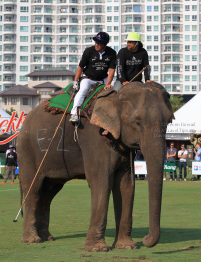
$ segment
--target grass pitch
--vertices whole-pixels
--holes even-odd
[[[19,216],[17,224],[12,222],[18,212],[20,203],[20,194],[18,180],[15,180],[15,184],[11,185],[9,180],[6,185],[0,185],[0,261],[5,262],[9,262],[13,261],[18,262],[27,261],[44,262],[48,261],[57,262],[92,262],[96,261],[101,262],[135,262],[168,261],[173,262],[177,261],[186,262],[201,261],[201,182],[181,181],[164,181],[162,205],[161,228],[161,237],[159,242],[154,248],[148,248],[142,245],[142,239],[148,232],[148,190],[147,181],[136,181],[136,186],[135,201],[133,215],[133,229],[132,236],[139,246],[139,250],[118,250],[114,249],[107,253],[95,253],[85,252],[84,248],[86,233],[88,229],[90,217],[90,191],[85,180],[75,180],[68,182],[57,196],[53,200],[51,207],[50,232],[56,240],[52,242],[45,242],[38,244],[27,244],[21,242],[23,218]],[[109,207],[107,228],[105,238],[111,248],[115,235],[115,226],[112,197]]]

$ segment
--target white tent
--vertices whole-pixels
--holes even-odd
[[[10,119],[11,116],[7,113],[1,108],[0,109],[0,122],[4,120],[5,119]]]
[[[174,113],[175,118],[171,124],[168,124],[167,130],[166,139],[179,140],[189,140],[193,132],[200,133],[201,133],[201,91],[196,95],[187,103]]]

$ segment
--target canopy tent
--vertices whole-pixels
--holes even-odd
[[[10,119],[11,116],[7,113],[1,108],[0,109],[0,122],[4,120],[5,119]]]
[[[200,133],[201,133],[201,91],[196,95],[183,106],[178,110],[174,113],[175,118],[172,122],[172,123],[168,124],[167,128],[166,139],[177,140],[189,140],[193,132]]]

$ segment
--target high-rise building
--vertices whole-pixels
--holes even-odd
[[[172,94],[192,95],[200,90],[200,64],[201,60],[199,55],[200,51],[200,9],[201,3],[197,0],[0,0],[0,89],[3,90],[11,87],[16,84],[26,84],[27,82],[25,75],[31,71],[38,70],[48,67],[65,67],[69,70],[75,71],[84,49],[92,45],[92,37],[100,31],[105,31],[109,33],[110,37],[110,41],[109,45],[117,51],[126,44],[125,40],[128,33],[132,31],[141,33],[144,46],[148,51],[151,68],[151,75],[153,80],[160,83]]]

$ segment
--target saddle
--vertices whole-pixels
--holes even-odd
[[[43,105],[43,108],[45,112],[52,113],[53,115],[62,114],[63,114],[69,102],[71,97],[74,93],[73,84],[69,84],[60,94],[55,97],[51,99]],[[91,116],[92,110],[90,110],[93,102],[96,100],[99,95],[103,90],[105,86],[104,84],[96,83],[90,87],[90,88],[81,107],[80,108],[80,116],[88,117],[85,115]],[[73,106],[73,101],[72,101],[68,109],[67,114],[70,114],[70,112]]]

